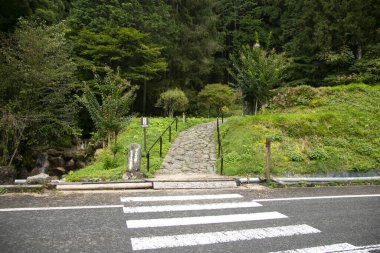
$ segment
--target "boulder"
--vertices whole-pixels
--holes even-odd
[[[66,173],[66,172],[65,168],[61,167],[56,167],[51,170],[53,175],[56,176],[60,176]]]
[[[82,168],[84,168],[86,165],[86,163],[82,161],[79,160],[75,162],[75,167],[79,169]]]
[[[16,177],[17,172],[13,166],[0,166],[0,184],[13,184]]]
[[[26,181],[27,184],[41,184],[45,185],[49,183],[51,180],[50,176],[44,173],[41,173],[35,176],[28,177]]]
[[[71,170],[75,168],[75,163],[74,159],[70,159],[66,164],[65,167],[69,170]]]
[[[64,159],[60,156],[56,157],[49,157],[49,160],[48,158],[50,165],[50,167],[64,167],[65,163]]]

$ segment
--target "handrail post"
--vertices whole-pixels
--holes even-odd
[[[171,124],[169,127],[169,143],[171,143]]]
[[[178,130],[178,117],[175,118],[176,122],[176,133]]]
[[[162,143],[163,145],[162,135],[160,138],[160,154],[159,152],[160,156],[161,158],[162,156]]]
[[[221,159],[221,164],[220,175],[223,175],[223,168],[224,158],[222,154]]]
[[[149,173],[150,167],[150,154],[148,153],[146,154],[147,164],[147,170]]]
[[[221,146],[220,135],[219,122],[219,118],[217,118],[217,130],[218,146],[218,157],[220,157]]]

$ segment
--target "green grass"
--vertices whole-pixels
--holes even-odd
[[[272,100],[267,107],[263,109],[259,116],[231,117],[226,123],[221,126],[221,132],[224,155],[224,175],[262,175],[265,164],[265,137],[272,137],[272,171],[274,175],[282,175],[286,176],[308,174],[322,174],[335,171],[348,171],[365,172],[371,170],[380,171],[380,85],[374,86],[369,86],[361,84],[353,84],[344,86],[316,88],[305,86],[293,88],[284,88],[276,91],[277,95]]]
[[[127,127],[118,137],[118,145],[115,160],[113,160],[113,156],[111,150],[103,150],[99,156],[95,158],[94,162],[85,168],[75,171],[71,171],[69,174],[65,175],[66,181],[104,181],[117,180],[121,179],[126,170],[126,157],[129,143],[139,143],[143,147],[143,130],[140,125],[140,118],[133,118],[129,125]],[[147,130],[147,148],[150,148],[151,146],[174,119],[167,118],[149,118],[149,126]],[[150,171],[148,172],[146,168],[146,159],[143,153],[141,168],[141,172],[150,177],[154,175],[155,171],[159,168],[163,160],[164,159],[159,157],[159,143],[156,144],[150,153]],[[172,126],[172,141],[174,141],[180,131],[195,125],[213,120],[214,119],[200,118],[186,118],[186,124],[183,124],[182,119],[179,117],[178,124],[178,132],[175,131],[175,122]],[[168,131],[163,135],[163,158],[170,147]]]

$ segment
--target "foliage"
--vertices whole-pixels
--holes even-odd
[[[288,176],[300,174],[314,174],[323,175],[336,172],[348,173],[365,172],[372,170],[380,171],[380,159],[379,155],[380,133],[379,125],[380,116],[378,108],[380,96],[380,85],[370,86],[360,84],[352,84],[343,86],[316,88],[306,86],[291,88],[282,88],[276,91],[276,95],[262,113],[254,117],[231,117],[225,124],[221,125],[221,132],[224,155],[224,170],[226,175],[262,174],[265,165],[264,154],[266,137],[273,137],[271,146],[272,154],[272,167],[274,175],[283,175]],[[303,94],[308,103],[299,103],[299,94]]]
[[[198,95],[198,97],[200,104],[208,109],[209,113],[212,108],[216,111],[217,115],[221,115],[225,112],[221,109],[227,110],[232,105],[234,98],[234,93],[228,85],[218,84],[208,84],[202,89]]]
[[[155,105],[164,109],[165,113],[165,114],[171,118],[173,117],[175,112],[181,112],[185,111],[188,104],[188,100],[185,94],[181,89],[175,88],[176,89],[169,90],[165,92],[161,93],[160,97]]]
[[[274,87],[279,85],[279,81],[285,65],[284,59],[282,55],[278,54],[274,50],[268,50],[270,38],[269,36],[267,40],[267,48],[265,49],[260,46],[257,32],[256,45],[252,46],[244,45],[238,55],[232,55],[231,58],[233,65],[230,73],[236,82],[236,86],[240,88],[242,92],[244,101],[247,105],[247,108],[243,108],[243,114],[256,114],[258,109],[264,104],[269,96],[269,91]]]
[[[134,97],[135,88],[131,86],[128,81],[120,77],[119,72],[115,73],[111,69],[106,69],[106,75],[103,79],[96,75],[96,80],[95,87],[98,91],[94,93],[87,84],[81,98],[79,99],[89,112],[90,115],[95,125],[97,132],[97,137],[104,141],[108,137],[108,145],[111,146],[111,136],[115,137],[113,142],[117,143],[117,136],[126,122],[126,116],[130,109],[130,106],[133,101]],[[96,95],[100,96],[100,104],[97,99]]]
[[[18,162],[22,161],[22,156],[29,153],[31,148],[37,149],[52,145],[71,145],[71,140],[77,133],[75,118],[77,106],[71,94],[75,66],[69,55],[69,48],[64,36],[64,27],[62,23],[48,27],[45,24],[21,19],[18,27],[13,35],[2,40],[2,46],[0,50],[0,108],[1,112],[0,129],[2,135],[0,149],[2,163],[12,163],[13,157],[17,157]]]
[[[11,30],[15,27],[17,22],[20,17],[26,17],[30,15],[30,18],[37,19],[44,21],[48,24],[58,23],[68,14],[69,4],[70,0],[13,0],[9,1],[5,0],[1,1],[0,12],[0,31],[7,31]]]
[[[213,74],[215,66],[214,55],[221,50],[221,37],[216,28],[217,17],[214,11],[214,1],[210,0],[186,1],[175,0],[169,1],[172,7],[174,21],[178,27],[179,31],[178,35],[169,56],[169,82],[174,84],[179,83],[183,85],[182,89],[191,89],[196,91],[200,91],[206,82],[205,81]]]
[[[126,172],[126,161],[128,145],[132,143],[139,143],[143,148],[143,131],[140,125],[140,118],[132,118],[130,125],[119,134],[119,150],[116,154],[116,158],[112,158],[112,151],[108,149],[102,151],[98,157],[95,158],[92,164],[82,169],[76,171],[72,171],[65,175],[66,181],[88,181],[93,179],[102,180],[119,180],[122,178],[122,174]],[[168,141],[168,130],[163,137],[163,158],[159,157],[159,145],[155,145],[151,152],[150,161],[150,171],[148,172],[146,168],[146,159],[143,153],[141,164],[141,172],[148,176],[152,176],[160,168],[162,161],[170,147],[170,143]],[[152,145],[173,120],[169,118],[149,118],[149,127],[147,130],[147,144],[149,148]],[[213,119],[201,118],[187,118],[185,125],[180,119],[178,123],[178,131],[172,131],[172,142],[177,137],[180,132],[197,124],[208,122]]]

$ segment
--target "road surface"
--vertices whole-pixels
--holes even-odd
[[[370,187],[334,187],[318,188],[268,189],[257,188],[251,189],[212,190],[188,190],[154,191],[154,190],[93,193],[55,193],[39,195],[15,194],[0,196],[0,252],[92,252],[233,252],[380,252],[380,186]]]

